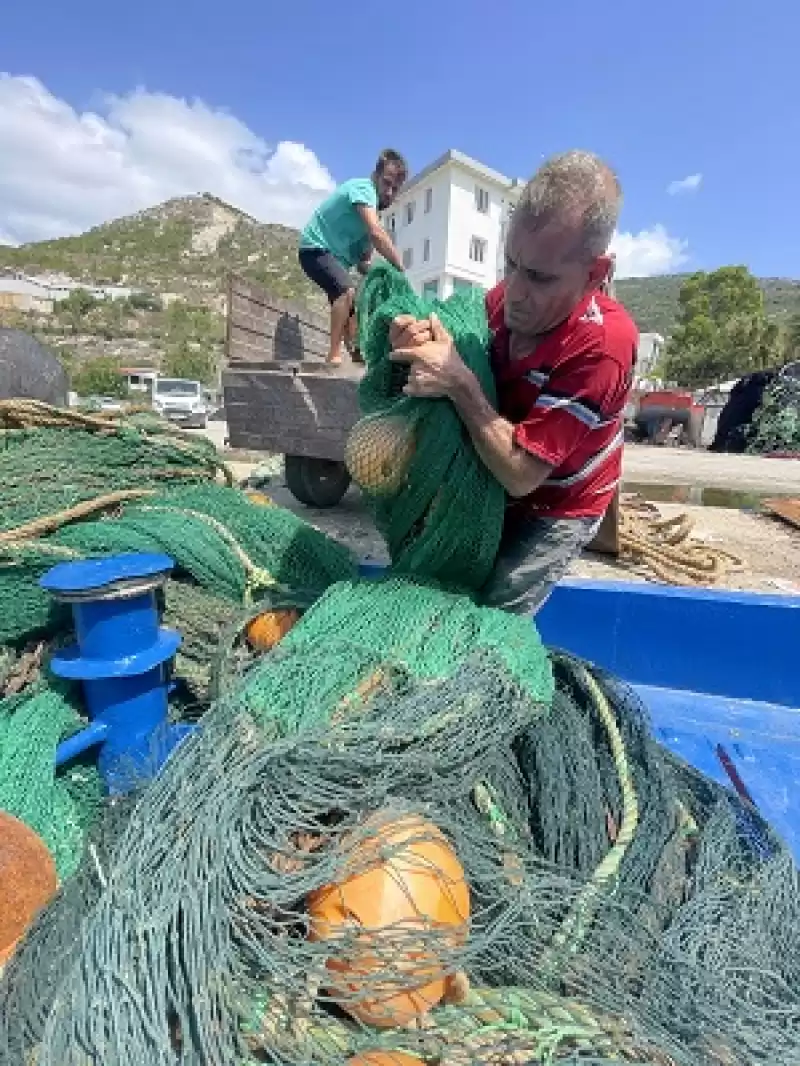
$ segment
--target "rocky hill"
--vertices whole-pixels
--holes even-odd
[[[58,346],[70,348],[71,357],[81,359],[104,355],[131,363],[159,365],[166,354],[178,346],[202,349],[216,360],[221,351],[224,279],[231,269],[266,285],[278,296],[296,298],[324,307],[322,295],[307,281],[296,260],[297,232],[287,227],[261,223],[208,193],[173,199],[140,213],[98,226],[85,234],[13,248],[0,246],[0,275],[18,270],[28,274],[59,273],[89,284],[117,284],[152,292],[163,300],[164,308],[98,306],[81,317],[62,309],[54,316],[19,316],[0,311],[0,325],[24,326]],[[681,276],[618,280],[617,293],[633,314],[641,330],[668,335],[675,321]],[[766,278],[763,283],[769,315],[781,321],[800,311],[800,282]]]
[[[172,293],[191,302],[218,308],[226,274],[231,270],[242,271],[254,280],[261,281],[281,296],[312,294],[296,261],[297,232],[281,225],[263,224],[207,193],[174,199],[139,213],[98,226],[81,235],[10,248],[0,246],[0,272],[16,270],[31,274],[62,273],[89,284],[120,284],[163,294]]]

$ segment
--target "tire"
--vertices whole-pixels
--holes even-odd
[[[350,486],[351,478],[343,462],[303,456],[285,455],[285,477],[287,486],[294,497],[308,507],[327,508],[336,506],[342,499]]]

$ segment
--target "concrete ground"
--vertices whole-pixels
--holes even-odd
[[[800,594],[800,532],[775,518],[741,509],[770,494],[800,496],[800,460],[769,459],[645,445],[626,445],[624,460],[624,476],[627,489],[634,489],[647,498],[658,500],[658,511],[665,517],[687,513],[694,523],[693,537],[728,551],[742,559],[741,571],[728,576],[722,587],[768,592]],[[325,510],[309,508],[297,502],[283,483],[280,458],[228,452],[228,461],[238,481],[258,470],[270,476],[267,490],[276,503],[290,509],[330,535],[350,545],[362,560],[387,561],[385,547],[356,488],[352,488],[337,507]],[[646,572],[627,563],[585,554],[570,571],[576,577],[611,580],[649,580]],[[733,507],[699,506],[704,489],[729,490]],[[210,422],[205,433],[222,450],[228,432],[224,422]]]

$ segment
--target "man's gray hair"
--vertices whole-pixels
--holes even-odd
[[[579,221],[582,232],[578,252],[591,259],[607,251],[616,228],[622,201],[622,191],[618,178],[611,168],[592,152],[573,150],[555,156],[544,163],[523,189],[514,213],[544,222],[554,218],[562,218],[566,221]]]

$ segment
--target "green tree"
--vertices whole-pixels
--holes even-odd
[[[98,395],[126,398],[128,394],[127,383],[121,372],[121,364],[115,359],[104,355],[87,361],[76,367],[73,362],[71,376],[71,388],[81,396]]]
[[[215,378],[216,362],[212,351],[208,346],[193,344],[184,338],[179,342],[170,346],[167,351],[163,364],[164,372],[166,376],[199,381],[205,384],[212,384]]]
[[[756,370],[764,369],[781,361],[781,340],[779,327],[767,320],[762,289],[745,266],[729,266],[710,273],[698,272],[688,277],[682,284],[679,296],[678,324],[669,341],[663,364],[663,374],[668,379],[691,389],[731,379]]]
[[[788,361],[800,360],[800,312],[796,312],[789,320],[786,330],[785,342],[786,352],[786,357]]]
[[[82,288],[76,288],[65,299],[58,302],[56,306],[57,313],[66,315],[71,324],[72,331],[75,335],[79,332],[84,319],[95,306],[97,302],[87,290]]]

